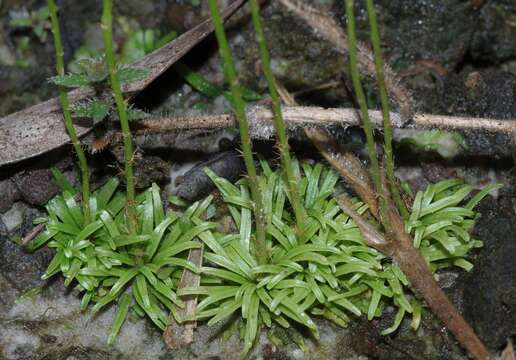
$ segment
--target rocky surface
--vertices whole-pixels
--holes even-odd
[[[516,252],[516,243],[507,239],[513,238],[516,233],[516,223],[513,209],[502,203],[488,199],[480,205],[482,216],[478,221],[474,235],[484,241],[485,245],[475,262],[475,266],[471,273],[464,276],[464,312],[467,318],[490,347],[500,349],[505,345],[507,336],[516,334],[516,263],[514,259]]]

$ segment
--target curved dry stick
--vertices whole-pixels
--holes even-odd
[[[194,338],[194,331],[197,326],[197,321],[183,320],[194,317],[198,299],[197,295],[189,295],[181,297],[185,304],[183,308],[177,308],[177,320],[173,313],[168,316],[169,322],[163,334],[163,339],[169,349],[180,349],[192,343]],[[182,273],[181,279],[178,285],[178,290],[183,288],[199,286],[201,278],[199,274],[194,273],[188,269],[184,269]],[[202,266],[203,256],[203,247],[201,241],[201,247],[189,250],[188,260],[199,268]]]

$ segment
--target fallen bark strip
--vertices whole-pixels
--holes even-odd
[[[0,119],[0,166],[13,163],[36,156],[57,148],[69,142],[69,138],[65,130],[61,110],[61,106],[58,98],[54,98],[39,104],[9,115]],[[164,46],[132,64],[131,66],[149,70],[149,75],[143,80],[127,84],[122,89],[125,95],[129,98],[133,97],[139,93],[196,45],[213,31],[212,20],[209,18]],[[95,96],[95,92],[91,89],[77,89],[68,93],[70,103],[72,103]],[[232,15],[244,4],[246,0],[236,0],[223,11],[222,16],[226,20]],[[78,136],[82,136],[88,133],[92,128],[91,126],[76,124],[75,126]]]
[[[391,112],[392,125],[397,128],[418,129],[436,129],[474,131],[482,131],[494,133],[502,133],[516,136],[516,119],[493,119],[469,117],[426,114],[415,114],[411,123],[404,127],[399,113]],[[323,127],[332,125],[353,126],[361,126],[360,117],[355,108],[330,108],[299,106],[283,106],[282,110],[285,121],[289,129],[308,126],[317,127]],[[233,114],[222,114],[218,115],[206,115],[179,117],[152,117],[137,121],[136,128],[140,130],[155,131],[162,131],[193,129],[216,129],[236,127],[236,120]],[[251,135],[255,138],[268,139],[274,136],[273,113],[269,108],[262,106],[250,106],[247,111],[247,117],[249,122]],[[383,125],[381,111],[371,109],[369,112],[373,125],[377,128],[381,129]]]
[[[169,316],[169,323],[165,329],[163,336],[164,341],[170,349],[180,349],[192,343],[194,338],[194,331],[197,325],[196,320],[181,320],[194,317],[198,299],[198,295],[189,295],[181,297],[184,301],[184,308],[177,308],[176,317],[171,313]],[[187,269],[184,269],[178,286],[178,290],[183,288],[200,286],[201,274],[196,274]],[[191,249],[188,256],[188,260],[200,268],[203,261],[203,246],[199,248]]]

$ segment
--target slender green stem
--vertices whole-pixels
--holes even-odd
[[[285,123],[281,109],[281,101],[270,65],[270,55],[267,46],[260,17],[260,8],[257,0],[251,0],[250,3],[253,22],[261,57],[262,68],[268,84],[269,92],[271,96],[274,116],[274,125],[276,131],[281,160],[286,176],[287,188],[290,194],[293,209],[296,217],[297,227],[302,239],[303,228],[306,223],[306,212],[302,204],[298,189],[298,180],[295,178],[286,131]]]
[[[366,99],[359,75],[357,57],[357,41],[355,27],[355,21],[353,5],[354,1],[352,0],[346,0],[346,6],[347,28],[348,38],[349,58],[352,81],[362,117],[364,130],[366,137],[367,150],[370,158],[371,164],[370,170],[377,193],[383,196],[383,189],[381,179],[379,163],[373,133],[372,123],[369,117],[368,109]]]
[[[249,129],[245,111],[245,104],[242,98],[242,91],[237,78],[235,66],[233,62],[231,51],[225,33],[223,23],[217,4],[217,0],[209,0],[211,15],[214,24],[215,32],[219,45],[221,55],[223,60],[224,72],[226,79],[230,86],[233,97],[232,105],[239,123],[241,143],[244,161],[248,175],[252,197],[254,204],[254,212],[256,224],[256,232],[255,255],[259,263],[266,263],[268,259],[268,253],[265,238],[265,218],[263,212],[262,198],[258,181],[256,169],[253,158],[252,151],[252,145],[249,133]]]
[[[394,172],[394,165],[392,145],[392,129],[390,117],[390,109],[387,91],[385,83],[384,68],[382,57],[380,42],[380,38],[374,6],[373,0],[366,0],[367,11],[368,15],[371,32],[371,39],[373,47],[377,80],[379,89],[382,109],[384,137],[384,153],[386,165],[386,172],[390,187],[391,193],[395,202],[403,217],[408,217],[408,212],[401,198]]]
[[[84,220],[85,224],[89,224],[91,216],[89,204],[90,200],[90,193],[89,170],[85,153],[82,147],[73,124],[69,106],[68,96],[66,90],[61,86],[59,86],[59,94],[62,107],[65,125],[75,151],[77,155],[81,174],[82,200],[84,215]],[[54,0],[48,0],[48,5],[51,21],[51,27],[54,41],[56,58],[56,64],[57,74],[62,77],[65,73],[64,64],[64,56],[57,14],[57,8]]]
[[[112,28],[112,0],[103,0],[103,5],[102,22],[101,24],[107,65],[109,73],[110,81],[113,94],[117,108],[121,126],[123,139],[124,149],[125,172],[127,191],[127,200],[126,209],[128,220],[128,229],[130,234],[135,234],[137,226],[135,199],[135,189],[133,165],[133,150],[132,137],[129,125],[127,111],[127,107],[122,94],[120,83],[118,79],[116,66],[113,49]]]

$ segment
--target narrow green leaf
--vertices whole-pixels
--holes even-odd
[[[138,273],[138,269],[137,268],[133,268],[128,270],[122,275],[111,289],[109,294],[111,295],[109,296],[115,296],[122,290],[125,285],[135,277]]]
[[[381,332],[381,335],[385,335],[384,336],[392,333],[395,332],[401,323],[405,314],[405,310],[404,309],[400,307],[398,310],[398,311],[395,316],[394,322],[391,327],[390,327],[386,329]]]
[[[375,317],[378,306],[381,299],[382,295],[381,293],[373,289],[373,291],[369,305],[368,310],[367,316],[368,320],[372,320]]]
[[[151,308],[151,305],[148,290],[146,281],[144,276],[142,275],[136,275],[136,287],[137,287],[143,302],[143,306],[144,310],[147,309]]]
[[[480,191],[466,204],[465,208],[469,210],[473,210],[474,207],[488,194],[492,191],[496,190],[504,186],[501,184],[489,184]]]
[[[234,301],[227,302],[227,303],[218,309],[216,315],[209,320],[208,325],[211,326],[213,325],[234,313],[235,311],[241,307],[242,301],[238,301],[234,300]]]
[[[245,284],[248,280],[244,277],[233,272],[221,269],[219,269],[208,267],[202,267],[201,269],[203,274],[205,274],[217,277],[237,283],[241,284]]]
[[[131,298],[128,294],[123,294],[120,299],[117,312],[114,319],[111,329],[111,331],[108,337],[107,343],[110,347],[113,344],[115,339],[118,334],[125,319],[127,315],[129,308],[131,304]]]
[[[246,354],[252,347],[255,339],[258,332],[259,324],[258,320],[259,306],[260,301],[258,296],[253,291],[249,302],[247,319],[244,340],[244,348],[243,353]]]
[[[117,247],[125,246],[137,243],[146,242],[150,240],[151,236],[149,235],[120,235],[114,239],[115,243]]]
[[[157,250],[163,236],[168,227],[177,219],[176,215],[172,213],[168,216],[158,224],[152,233],[151,237],[147,244],[146,251],[146,255],[148,259],[152,259]]]
[[[72,194],[76,194],[78,191],[70,182],[64,174],[64,173],[54,166],[53,165],[50,169],[56,183],[63,191],[67,191]]]

